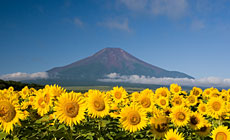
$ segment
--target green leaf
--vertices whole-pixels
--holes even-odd
[[[0,140],[4,139],[8,134],[3,132],[0,132]]]
[[[101,137],[97,140],[105,140],[103,139],[105,138]]]

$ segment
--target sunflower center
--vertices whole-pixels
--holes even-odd
[[[39,106],[43,108],[45,108],[45,102],[43,98],[40,98],[38,101]]]
[[[207,129],[207,127],[205,126],[201,128],[200,129],[201,132],[205,132]]]
[[[166,101],[162,99],[161,102],[160,100],[161,105],[166,105]]]
[[[167,97],[167,95],[166,91],[162,91],[161,94],[162,96]]]
[[[197,125],[199,121],[198,120],[196,117],[192,117],[191,116],[190,121],[193,125]]]
[[[115,98],[120,99],[122,97],[122,93],[120,92],[115,92],[115,96],[114,94]]]
[[[189,96],[189,102],[191,103],[195,103],[195,99],[192,95],[190,98]]]
[[[45,94],[44,99],[45,103],[48,104],[50,100],[50,95],[49,94]]]
[[[65,114],[69,117],[73,118],[77,116],[79,111],[79,104],[75,102],[71,102],[73,103],[67,103],[65,106]]]
[[[218,111],[219,111],[221,107],[221,103],[217,102],[214,102],[212,105],[213,110]]]
[[[139,113],[138,112],[134,112],[129,114],[129,118],[128,119],[130,124],[132,125],[136,125],[140,123],[141,121],[141,117]]]
[[[95,100],[94,103],[94,107],[96,111],[103,111],[105,108],[105,104],[103,100]]]
[[[227,135],[223,132],[218,132],[216,135],[215,139],[218,140],[227,140]]]
[[[149,98],[145,98],[141,100],[141,105],[145,108],[147,108],[151,106],[151,102]]]
[[[180,112],[179,111],[176,115],[178,119],[178,120],[183,121],[185,120],[186,116],[184,113]]]
[[[206,108],[207,107],[203,106],[201,107],[201,111],[206,112]]]
[[[13,105],[8,102],[4,101],[0,102],[0,117],[3,121],[8,122],[12,121],[14,119],[16,115],[16,111]]]
[[[175,87],[174,90],[176,93],[179,92],[179,88],[177,87]]]
[[[166,132],[168,128],[168,124],[167,123],[163,123],[161,124],[155,125],[155,128],[158,132],[163,133],[161,132]]]
[[[173,137],[171,138],[168,139],[170,140],[177,140],[177,138]]]
[[[174,100],[176,105],[181,105],[182,104],[182,100],[179,98],[177,98]]]
[[[199,91],[198,90],[194,90],[193,93],[193,95],[198,96],[199,95]]]

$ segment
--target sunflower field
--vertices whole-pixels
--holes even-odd
[[[170,88],[162,87],[155,90],[147,89],[139,92],[127,93],[123,87],[114,87],[109,91],[90,90],[85,93],[68,92],[60,86],[54,85],[46,85],[45,88],[37,90],[32,88],[25,87],[20,91],[15,91],[13,87],[6,89],[0,90],[0,139],[18,139],[22,140],[33,139],[45,139],[50,140],[63,139],[72,140],[76,139],[93,140],[111,140],[116,139],[120,140],[125,139],[146,140],[150,139],[155,140],[159,139],[164,140],[230,140],[230,90],[219,90],[215,88],[208,88],[203,90],[197,87],[193,87],[191,91],[184,91],[178,84],[171,84]]]

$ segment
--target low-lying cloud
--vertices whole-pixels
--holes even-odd
[[[16,72],[16,73],[7,74],[0,76],[0,79],[7,80],[12,80],[16,81],[29,80],[40,79],[44,79],[48,78],[48,73],[46,72],[38,72],[29,74],[29,73]]]
[[[179,78],[170,78],[166,77],[162,78],[150,77],[141,75],[121,75],[117,73],[111,73],[107,75],[106,75],[104,79],[98,79],[99,81],[106,82],[124,82],[131,83],[148,84],[167,85],[169,85],[173,83],[176,83],[180,85],[187,86],[195,86],[212,87],[230,87],[230,79],[223,79],[215,77],[210,77],[197,79]]]

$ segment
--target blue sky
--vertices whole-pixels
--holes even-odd
[[[229,61],[230,43],[230,0],[144,0],[81,0],[72,1],[68,0],[59,1],[49,0],[25,0],[19,1],[15,0],[0,0],[0,75],[19,72],[28,73],[42,72],[57,66],[62,66],[76,61],[91,55],[100,50],[107,47],[112,47],[121,48],[133,55],[149,63],[168,70],[174,70],[186,73],[196,78],[211,77],[230,78],[230,65]]]

